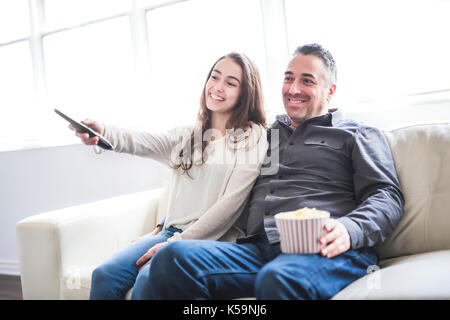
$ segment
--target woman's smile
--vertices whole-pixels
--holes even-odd
[[[210,97],[214,100],[215,100],[219,102],[225,101],[225,99],[224,98],[219,96],[212,93],[210,93]]]

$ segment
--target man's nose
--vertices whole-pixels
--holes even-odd
[[[289,88],[289,94],[293,95],[300,94],[301,92],[301,88],[300,84],[296,81],[294,81]]]

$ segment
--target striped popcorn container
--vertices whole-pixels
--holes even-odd
[[[280,236],[281,251],[284,253],[290,253],[311,254],[320,252],[322,246],[319,241],[320,237],[326,233],[324,227],[330,216],[329,212],[306,208],[295,211],[279,213],[275,215],[275,220]],[[304,213],[298,213],[302,211]]]

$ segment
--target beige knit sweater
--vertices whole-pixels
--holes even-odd
[[[265,128],[253,123],[251,127],[244,135],[240,135],[240,143],[231,143],[231,137],[229,133],[221,138],[210,142],[205,150],[207,155],[205,163],[200,166],[194,164],[189,171],[190,177],[179,169],[173,169],[180,151],[190,137],[192,127],[179,127],[162,134],[157,134],[105,125],[105,136],[114,146],[114,151],[132,154],[153,159],[168,166],[170,177],[166,183],[166,190],[159,206],[166,218],[164,228],[171,226],[181,229],[183,233],[176,233],[168,242],[186,239],[201,239],[233,241],[244,233],[234,225],[241,214],[248,196],[257,177],[266,154],[268,145]],[[199,154],[194,154],[194,160],[198,158]]]

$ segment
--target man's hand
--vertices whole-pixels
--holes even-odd
[[[334,219],[329,219],[327,223],[324,228],[328,232],[319,240],[322,245],[326,245],[321,251],[322,255],[328,258],[334,257],[346,251],[350,248],[351,243],[349,234],[347,230],[343,224],[338,221]]]
[[[136,265],[139,265],[146,261],[148,261],[146,263],[139,268],[138,272],[149,263],[151,258],[159,249],[168,244],[168,242],[163,242],[155,245],[151,248],[143,255],[136,261]]]

